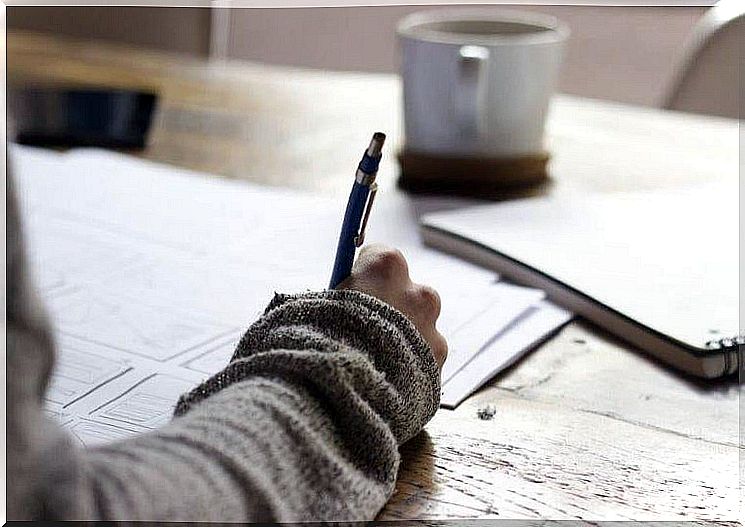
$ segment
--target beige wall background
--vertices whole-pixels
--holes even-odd
[[[395,30],[397,20],[421,6],[381,6],[377,7],[265,9],[231,9],[219,16],[205,8],[83,7],[7,7],[7,27],[44,31],[81,38],[103,39],[205,56],[209,56],[211,39],[222,43],[222,53],[231,58],[305,67],[378,72],[394,72],[398,69]],[[663,102],[668,85],[692,28],[708,8],[699,7],[515,6],[510,7],[552,14],[566,22],[572,31],[559,88],[566,93],[658,107]],[[500,6],[486,9],[503,9],[511,6]]]
[[[567,23],[572,31],[559,86],[560,90],[567,93],[646,105],[659,105],[663,100],[667,85],[689,33],[707,8],[701,7],[610,7],[588,6],[516,6],[523,10],[530,10],[554,15]],[[409,6],[385,7],[243,10],[232,11],[228,49],[230,56],[292,65],[334,69],[390,72],[397,71],[395,28],[398,19],[420,8]]]
[[[125,7],[27,7],[6,7],[6,21],[8,30],[20,29],[50,33],[84,39],[92,39],[123,43],[177,52],[206,56],[209,51],[211,19],[210,8]]]

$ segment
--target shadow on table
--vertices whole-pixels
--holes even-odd
[[[634,354],[650,365],[653,369],[680,380],[693,390],[700,393],[718,394],[724,397],[731,396],[732,392],[739,389],[739,380],[737,372],[727,376],[715,379],[702,379],[676,369],[628,343],[621,338],[605,330],[582,318],[576,318],[561,330],[559,334],[571,327],[578,328],[608,343],[624,349],[628,353]],[[506,378],[524,362],[529,359],[532,353],[537,352],[538,348],[524,355],[512,365],[495,376],[482,390],[498,384],[500,380]],[[583,341],[574,343],[582,346],[588,343]],[[740,363],[743,364],[742,349]]]
[[[427,431],[425,429],[401,447],[401,464],[399,470],[395,492],[384,509],[378,517],[387,520],[404,520],[417,518],[425,515],[428,496],[436,493],[434,444]]]
[[[626,348],[629,353],[634,353],[652,365],[656,369],[670,374],[684,382],[692,389],[699,392],[710,393],[720,393],[727,396],[732,390],[738,389],[739,382],[738,373],[736,372],[727,376],[714,379],[703,379],[681,371],[663,362],[649,354],[626,342],[621,338],[614,335],[584,319],[580,319],[575,322],[590,331],[609,342]],[[741,356],[740,361],[742,365],[743,349],[739,352]]]

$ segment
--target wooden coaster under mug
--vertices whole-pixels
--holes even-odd
[[[413,193],[436,194],[447,194],[488,199],[504,196],[505,192],[538,186],[548,181],[547,165],[550,158],[548,152],[512,157],[440,156],[403,150],[398,155],[401,170],[398,182],[400,188]]]

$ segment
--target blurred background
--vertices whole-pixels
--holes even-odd
[[[107,142],[96,142],[101,133],[76,143],[98,146],[135,146],[131,153],[147,159],[217,175],[328,193],[343,192],[339,184],[358,160],[355,145],[367,142],[371,130],[385,130],[389,135],[390,153],[397,152],[404,142],[396,22],[423,6],[402,6],[299,8],[33,7],[7,7],[7,65],[11,114],[24,124],[69,119],[74,113],[75,101],[31,93],[35,87],[59,86],[80,89],[127,90],[141,94],[138,100],[116,93],[87,110],[92,116],[113,115],[105,106],[121,108],[137,125]],[[621,125],[624,114],[637,112],[641,122],[650,123],[661,109],[732,118],[742,116],[745,32],[745,3],[741,0],[705,0],[701,6],[577,6],[519,5],[479,6],[485,9],[514,9],[545,13],[561,19],[571,30],[547,132],[554,174],[570,173],[587,188],[609,190],[620,188],[635,165],[626,167],[631,133],[652,138],[651,128]],[[584,168],[590,125],[618,148],[618,159],[605,158],[605,173],[615,177],[598,177],[596,168]],[[397,173],[396,156],[390,155],[381,170]],[[14,93],[27,93],[21,105],[14,102]],[[592,131],[592,143],[601,137]],[[146,138],[139,131],[150,128]]]
[[[237,9],[122,7],[9,7],[7,11],[8,30],[22,29],[86,39],[110,41],[204,57],[243,59],[268,63],[335,70],[394,73],[397,68],[395,29],[397,20],[422,6],[380,6],[340,8]],[[708,10],[708,6],[626,7],[600,6],[520,6],[515,7],[554,15],[570,25],[572,36],[562,72],[559,90],[569,94],[655,107],[668,105],[674,97],[676,72],[686,60],[694,32]],[[713,58],[704,75],[711,76],[715,72],[720,85],[724,84],[723,76],[736,76],[738,55],[724,52]],[[710,93],[711,101],[688,103],[692,109],[732,115],[731,101],[721,100],[722,94]],[[738,47],[736,41],[720,43],[727,49]]]

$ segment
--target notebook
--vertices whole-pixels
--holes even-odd
[[[738,255],[738,189],[736,180],[675,189],[522,200],[425,215],[420,222],[425,244],[481,264],[518,283],[545,290],[549,299],[600,326],[644,351],[681,370],[700,377],[715,378],[735,372],[742,363],[743,337],[738,315],[739,268]]]

